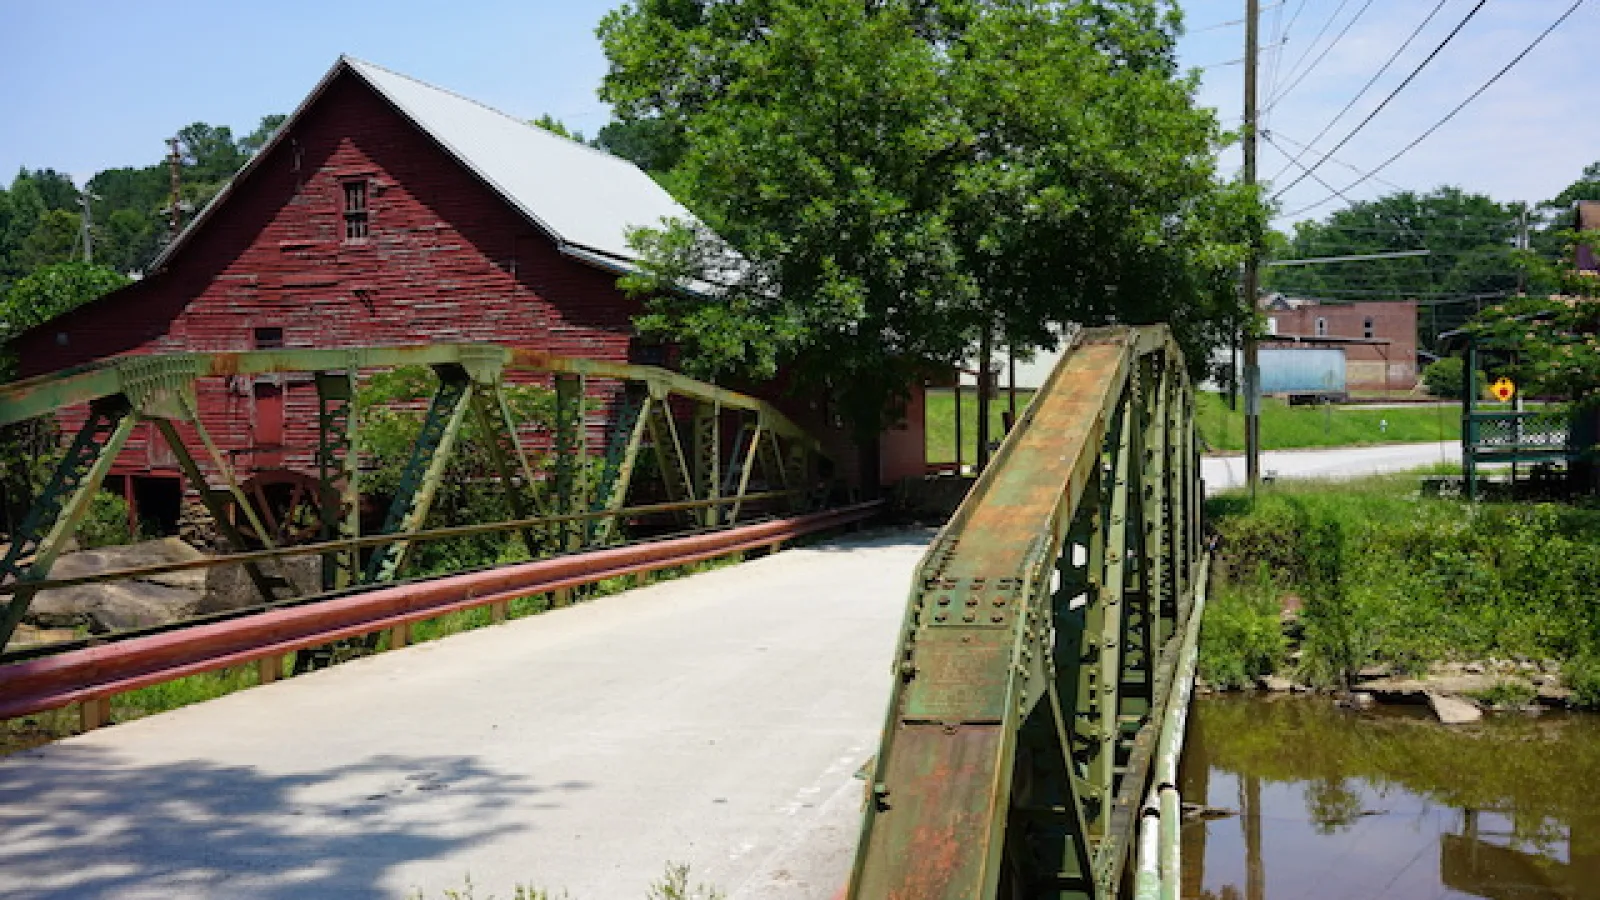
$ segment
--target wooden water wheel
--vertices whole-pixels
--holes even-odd
[[[321,534],[324,499],[318,479],[313,476],[288,470],[265,470],[257,473],[241,484],[241,491],[265,532],[265,537],[275,546],[289,546],[314,542]],[[232,523],[246,541],[257,548],[265,547],[268,542],[242,510],[235,508],[231,512]]]

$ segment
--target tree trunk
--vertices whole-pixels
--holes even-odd
[[[989,425],[990,405],[989,376],[992,358],[992,327],[985,325],[980,338],[979,361],[977,383],[977,396],[978,400],[976,433],[977,437],[976,470],[980,474],[987,466],[990,456],[990,429]]]

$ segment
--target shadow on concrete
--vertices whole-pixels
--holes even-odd
[[[384,883],[391,868],[454,854],[465,847],[523,829],[497,822],[496,812],[508,806],[558,808],[561,796],[592,787],[582,782],[538,784],[520,774],[486,769],[470,756],[375,756],[359,764],[286,774],[267,774],[253,767],[217,765],[199,761],[145,765],[103,748],[62,743],[13,756],[0,765],[0,895],[8,898],[223,897],[256,900],[393,896],[410,886]],[[531,803],[522,798],[548,793],[548,804]]]

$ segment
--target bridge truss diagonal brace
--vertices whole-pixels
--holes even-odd
[[[320,538],[324,541],[360,537],[360,473],[357,434],[359,415],[356,404],[360,372],[353,363],[342,371],[317,372],[314,377],[318,396],[318,445],[317,462],[321,520]],[[325,590],[342,589],[359,580],[359,553],[354,547],[327,552],[322,559],[322,585]]]
[[[537,482],[532,466],[518,439],[518,427],[497,373],[490,382],[475,382],[470,392],[469,402],[475,422],[488,450],[491,461],[512,514],[519,521],[548,513],[535,492]],[[543,551],[544,540],[535,528],[522,528],[519,533],[530,558],[537,558]]]
[[[46,580],[54,563],[76,531],[117,456],[137,423],[127,399],[120,395],[93,401],[88,417],[39,495],[35,498],[0,562],[0,582],[31,582]],[[37,590],[22,588],[12,595],[0,615],[0,650],[5,647],[26,614]]]
[[[404,538],[420,530],[430,510],[471,402],[471,380],[465,367],[453,364],[435,366],[439,381],[421,430],[403,469],[382,530],[383,534],[396,536],[397,540],[374,551],[365,571],[365,580],[370,583],[394,580],[403,565],[412,543]]]

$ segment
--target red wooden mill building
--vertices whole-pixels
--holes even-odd
[[[642,305],[616,288],[617,278],[636,264],[625,238],[630,229],[691,215],[635,165],[443,90],[363,61],[341,57],[272,139],[155,261],[146,278],[19,336],[13,342],[24,378],[119,354],[484,341],[519,345],[571,356],[660,365],[663,349],[641,340],[632,322]],[[316,437],[316,393],[311,380],[269,376],[202,385],[198,414],[242,475],[278,468],[309,470]],[[139,426],[108,481],[161,518],[176,514],[181,484],[176,462],[149,426]],[[920,403],[904,428],[885,435],[884,481],[923,471]],[[804,427],[822,418],[784,402]]]

